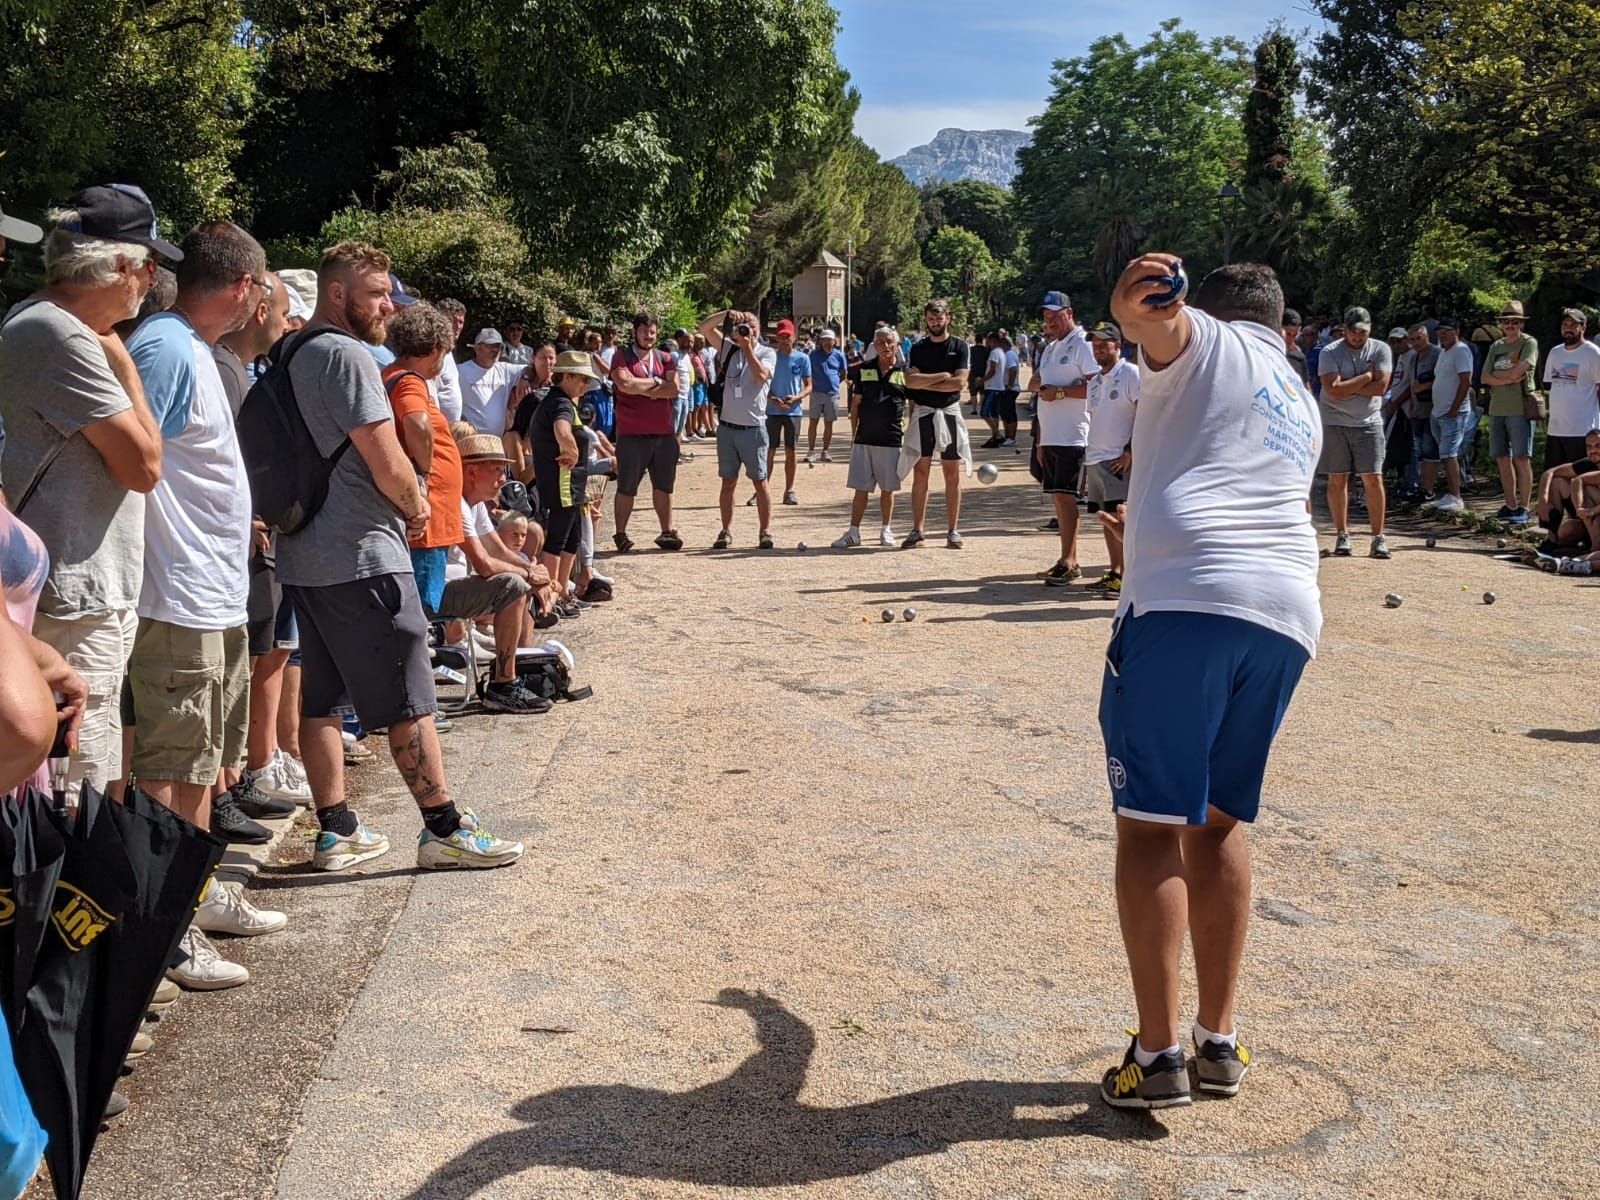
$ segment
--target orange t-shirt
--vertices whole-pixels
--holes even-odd
[[[410,542],[414,548],[445,548],[461,544],[464,538],[460,511],[463,488],[463,470],[458,448],[450,432],[449,425],[422,378],[413,372],[391,365],[383,370],[383,379],[388,391],[397,426],[404,446],[403,420],[409,414],[426,413],[433,433],[433,451],[430,470],[427,477],[430,517],[423,536]]]

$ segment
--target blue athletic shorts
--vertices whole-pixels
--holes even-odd
[[[1158,611],[1119,620],[1108,647],[1099,714],[1116,814],[1157,823],[1204,825],[1209,804],[1241,822],[1256,819],[1269,750],[1309,656],[1303,647],[1288,637],[1246,620],[1203,613]]]

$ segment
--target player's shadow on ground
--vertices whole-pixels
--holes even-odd
[[[1588,730],[1569,730],[1538,728],[1528,730],[1526,737],[1553,742],[1583,744],[1600,744],[1600,729]]]
[[[632,1177],[731,1187],[791,1186],[862,1175],[903,1159],[935,1153],[962,1142],[1087,1136],[1150,1141],[1167,1136],[1165,1128],[1147,1119],[1109,1110],[1096,1099],[1097,1087],[1085,1082],[963,1081],[846,1107],[814,1107],[798,1100],[816,1042],[812,1028],[767,995],[725,988],[713,1003],[746,1011],[754,1019],[760,1048],[727,1077],[680,1093],[620,1084],[560,1088],[526,1098],[511,1111],[527,1127],[485,1139],[434,1172],[407,1200],[463,1200],[503,1178],[537,1166],[572,1167]],[[1022,1106],[1079,1109],[1063,1117],[1018,1117]]]

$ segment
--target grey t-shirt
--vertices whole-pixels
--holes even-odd
[[[743,350],[736,347],[724,366],[724,391],[721,418],[733,424],[744,426],[762,426],[766,418],[766,406],[772,373],[776,368],[777,358],[775,349],[758,342],[755,353],[768,372],[768,379],[760,382],[750,369]]]
[[[304,587],[328,586],[386,574],[412,574],[404,521],[398,509],[382,494],[358,449],[352,445],[341,457],[330,478],[326,501],[308,525],[293,535],[283,534],[277,540],[276,569],[279,582]],[[304,419],[320,452],[330,457],[352,429],[394,419],[378,365],[369,349],[353,337],[333,332],[318,337],[295,352],[289,367],[291,381]]]
[[[1387,344],[1370,335],[1360,350],[1354,350],[1344,338],[1332,343],[1322,349],[1318,362],[1318,375],[1325,378],[1331,374],[1343,379],[1350,379],[1368,372],[1392,373],[1392,353]],[[1326,385],[1321,390],[1320,405],[1324,424],[1348,427],[1382,423],[1382,396],[1351,396],[1337,400],[1331,398]]]
[[[38,534],[50,551],[50,570],[37,608],[40,613],[63,620],[135,609],[142,587],[145,498],[119,484],[94,446],[81,434],[84,427],[132,408],[130,399],[108,365],[101,343],[89,327],[51,301],[27,301],[13,308],[0,334],[0,416],[7,431],[3,467],[10,502],[16,506],[51,455],[55,454],[19,517]]]

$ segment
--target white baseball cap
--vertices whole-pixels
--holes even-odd
[[[503,338],[499,331],[489,326],[480,330],[474,340],[474,345],[503,345]]]

